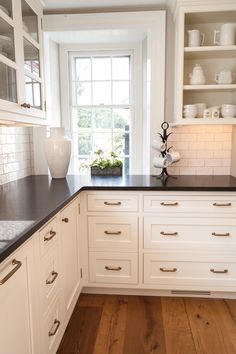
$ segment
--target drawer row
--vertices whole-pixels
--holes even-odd
[[[146,195],[142,196],[142,204],[141,209],[145,212],[183,212],[192,213],[197,212],[201,213],[205,212],[212,213],[236,213],[236,195],[216,194],[187,194],[185,195],[177,193],[170,193],[168,194],[158,193],[158,195]],[[87,194],[87,212],[137,212],[139,209],[139,196],[132,194],[124,194],[116,193],[102,194],[97,193],[95,194]]]
[[[178,245],[183,246],[189,244],[199,245],[203,244],[220,245],[224,244],[232,246],[236,244],[236,218],[218,219],[220,218],[197,218],[187,219],[182,217],[178,218],[170,218],[144,217],[143,222],[143,244],[144,248],[160,248],[166,245]],[[88,220],[89,247],[101,249],[110,248],[117,248],[131,250],[137,249],[138,241],[138,217],[134,216],[120,217],[116,216],[100,217],[96,217],[90,216]]]
[[[193,286],[200,285],[211,290],[214,286],[234,289],[236,292],[236,260],[223,261],[219,262],[212,259],[209,261],[196,260],[181,261],[174,255],[166,260],[161,258],[155,254],[150,253],[144,254],[143,265],[143,283],[147,285],[155,284],[158,286],[163,285],[167,285],[174,289],[180,286],[184,286],[188,287]],[[89,252],[89,275],[90,281],[94,283],[115,284],[138,284],[138,258],[137,254],[131,253],[122,254],[118,253],[94,252]]]

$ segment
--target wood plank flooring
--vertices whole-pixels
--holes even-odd
[[[236,300],[162,297],[129,296],[111,295],[95,295],[81,294],[58,350],[57,354],[236,354]]]

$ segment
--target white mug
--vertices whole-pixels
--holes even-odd
[[[187,30],[188,36],[188,46],[190,47],[194,47],[203,45],[205,37],[205,34],[199,32],[201,31],[198,30],[189,30],[188,32]]]
[[[236,115],[236,105],[224,104],[222,104],[221,109],[221,113],[224,118],[231,117],[235,117]]]
[[[179,152],[175,151],[171,151],[167,153],[165,159],[166,157],[167,162],[169,162],[171,164],[176,162],[180,160],[180,156]]]
[[[161,157],[154,157],[153,162],[153,166],[157,168],[164,168],[168,167],[170,163],[166,160],[166,158],[159,156]]]
[[[204,111],[206,108],[206,103],[197,103],[195,104],[197,108],[197,114],[196,118],[203,118]]]
[[[161,141],[161,139],[159,140],[153,140],[152,144],[152,148],[153,148],[158,151],[162,152],[165,151],[166,147],[166,144]]]
[[[236,24],[234,23],[226,23],[222,25],[221,24],[220,30],[215,30],[214,33],[214,44],[223,46],[234,45],[235,43],[235,30]],[[219,35],[219,39],[218,37]]]

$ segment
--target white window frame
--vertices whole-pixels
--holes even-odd
[[[77,54],[83,56],[89,55],[112,54],[126,55],[128,54],[132,56],[131,72],[132,90],[131,98],[132,98],[131,124],[130,147],[130,174],[142,174],[142,148],[142,124],[143,126],[142,117],[142,63],[141,48],[140,44],[134,43],[127,43],[125,44],[110,44],[76,45],[60,45],[59,53],[60,57],[60,72],[62,121],[62,125],[68,132],[72,133],[73,130],[72,125],[72,108],[71,93],[72,91],[70,74],[72,69],[71,66],[71,58]],[[78,173],[78,168],[72,158],[71,165],[71,173]],[[72,152],[74,157],[76,155]]]

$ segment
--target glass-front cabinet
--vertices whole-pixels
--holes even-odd
[[[3,120],[7,122],[13,121],[30,124],[46,124],[45,115],[44,86],[43,88],[43,64],[42,41],[42,4],[40,0],[0,0],[0,124]]]

